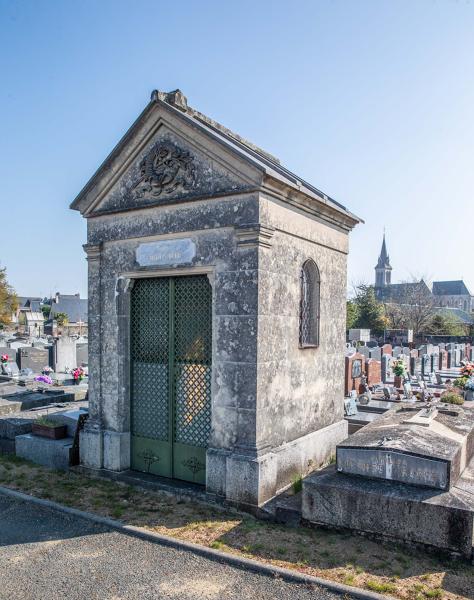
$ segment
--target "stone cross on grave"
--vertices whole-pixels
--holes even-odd
[[[428,403],[427,405],[410,418],[403,421],[404,424],[419,425],[429,427],[438,414],[438,411],[435,405]]]

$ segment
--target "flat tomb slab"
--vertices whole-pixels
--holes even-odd
[[[415,406],[411,403],[404,403],[385,413],[336,447],[336,463],[338,472],[373,479],[380,479],[442,490],[448,490],[459,478],[474,454],[474,412],[472,408],[456,407],[440,404],[427,416],[420,411],[424,405]]]

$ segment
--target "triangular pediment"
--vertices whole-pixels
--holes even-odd
[[[257,188],[262,180],[262,173],[219,141],[219,137],[198,126],[185,115],[161,102],[157,102],[146,109],[72,204],[72,208],[80,210],[85,216],[122,211],[245,192]]]

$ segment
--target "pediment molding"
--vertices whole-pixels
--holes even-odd
[[[259,187],[263,176],[255,167],[236,157],[217,143],[215,139],[207,139],[203,133],[198,131],[189,123],[181,123],[177,114],[167,115],[161,106],[155,105],[156,113],[147,116],[144,123],[137,125],[134,134],[128,132],[121,142],[108,158],[73,204],[86,217],[109,212],[118,212],[207,197],[252,191]]]

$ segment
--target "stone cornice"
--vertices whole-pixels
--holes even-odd
[[[235,229],[235,234],[237,238],[237,245],[240,247],[259,247],[270,248],[272,244],[271,240],[275,231],[274,227],[270,227],[257,223],[238,225]]]
[[[83,248],[86,254],[86,260],[91,261],[96,261],[100,259],[102,249],[103,245],[102,242],[95,244],[83,244]]]

